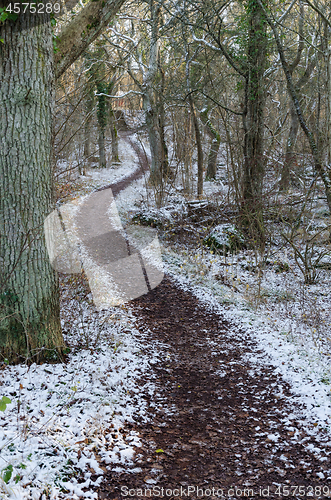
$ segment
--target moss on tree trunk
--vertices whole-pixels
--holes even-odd
[[[59,312],[59,296],[58,279],[49,262],[44,233],[44,220],[52,210],[53,180],[51,159],[52,143],[53,88],[53,50],[49,19],[40,14],[36,23],[28,12],[19,16],[16,21],[10,21],[1,26],[0,67],[0,209],[0,359],[6,358],[11,362],[17,362],[27,358],[31,361],[54,360],[60,356],[65,347],[61,331]]]

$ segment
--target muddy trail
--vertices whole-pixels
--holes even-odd
[[[228,323],[222,316],[209,311],[190,293],[181,289],[168,276],[155,290],[132,302],[139,329],[143,332],[149,331],[151,347],[156,341],[165,344],[163,363],[152,366],[157,387],[155,396],[144,395],[148,402],[150,423],[136,421],[135,428],[142,438],[143,446],[137,453],[134,465],[137,469],[123,473],[107,472],[98,492],[100,499],[145,498],[240,498],[244,497],[263,498],[331,498],[330,459],[330,442],[327,432],[319,431],[321,441],[315,442],[313,425],[297,419],[293,411],[297,405],[289,387],[271,365],[254,362],[261,353],[251,336]],[[147,354],[150,347],[146,345]]]

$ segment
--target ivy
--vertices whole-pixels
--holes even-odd
[[[4,396],[3,396],[1,400],[0,398],[0,411],[5,411],[7,406],[7,405],[11,403],[11,401],[8,397]]]
[[[12,476],[13,470],[13,465],[9,464],[11,465],[9,465],[1,471],[1,476],[3,480],[6,484],[8,484]]]
[[[13,13],[12,13],[6,10],[6,7],[0,7],[0,25],[4,23],[7,19],[10,20],[14,21],[17,19],[18,15],[19,14]],[[1,42],[4,43],[4,41],[5,40],[1,39]]]

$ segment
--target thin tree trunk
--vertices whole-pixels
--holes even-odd
[[[119,156],[119,150],[118,135],[116,125],[116,123],[113,111],[111,109],[110,118],[110,127],[112,146],[112,158],[111,163],[114,164],[118,164],[120,163]]]
[[[283,69],[287,82],[288,90],[298,117],[300,125],[308,140],[313,158],[315,171],[320,177],[324,185],[327,202],[330,213],[331,213],[331,179],[329,170],[322,161],[321,156],[321,150],[320,152],[313,134],[309,128],[306,120],[303,115],[297,90],[294,85],[291,72],[288,64],[285,58],[284,50],[276,27],[264,9],[265,17],[273,32]],[[262,9],[264,8],[261,0],[257,0]]]
[[[158,94],[159,125],[161,142],[162,144],[162,164],[161,168],[162,174],[162,180],[166,180],[170,175],[170,171],[168,157],[168,149],[166,144],[165,135],[165,116],[164,99],[165,79],[164,72],[162,67],[159,53],[158,60],[158,64],[159,72],[161,76],[161,85]]]
[[[112,102],[110,97],[107,101],[108,105],[109,124],[111,136],[112,152],[112,158],[111,163],[116,164],[120,163],[119,156],[119,152],[118,135],[116,126],[116,122],[114,112],[112,106]],[[108,85],[107,92],[110,96],[113,93],[115,82],[113,79]]]
[[[197,146],[198,174],[197,195],[199,199],[203,194],[203,153],[201,139],[201,135],[197,115],[195,109],[194,103],[191,94],[189,100],[194,129],[195,131],[195,135]]]
[[[221,139],[220,135],[217,131],[213,126],[209,118],[208,117],[208,112],[206,108],[205,110],[201,111],[200,114],[201,121],[203,122],[206,127],[207,132],[209,136],[212,140],[209,152],[207,166],[206,179],[215,179],[217,171],[217,158],[220,146]]]
[[[106,160],[105,141],[105,130],[99,123],[98,147],[99,151],[99,167],[101,168],[105,168],[106,166]]]
[[[331,43],[330,36],[330,29],[327,25],[325,28],[327,34],[326,53],[326,74],[327,96],[327,118],[326,116],[327,124],[327,151],[328,165],[331,166],[331,48],[330,41]]]
[[[91,155],[91,139],[92,113],[94,102],[94,98],[93,89],[91,88],[88,93],[85,100],[85,110],[86,118],[84,126],[84,155],[86,162],[87,162]]]
[[[160,6],[155,4],[154,0],[151,0],[150,4],[152,24],[151,29],[151,34],[149,56],[149,64],[147,73],[142,87],[143,91],[143,104],[148,132],[151,155],[151,173],[150,178],[151,182],[156,188],[160,189],[158,204],[161,204],[162,194],[162,161],[164,156],[164,152],[160,128],[155,92],[154,88],[158,71],[159,49],[159,34],[160,12]]]
[[[45,14],[33,15],[27,10],[25,14],[21,13],[15,22],[6,22],[1,26],[0,75],[0,231],[0,357],[16,363],[27,357],[30,361],[55,360],[60,356],[65,346],[62,336],[59,313],[59,297],[58,278],[51,266],[47,251],[44,232],[44,221],[52,209],[53,181],[51,158],[52,152],[53,77],[53,49],[49,18]]]
[[[286,150],[284,163],[281,176],[280,185],[280,190],[283,191],[288,189],[290,185],[291,173],[296,163],[296,157],[295,148],[299,127],[300,126],[297,114],[294,107],[291,101],[290,111],[291,117],[291,124],[286,146]]]
[[[106,111],[106,99],[104,95],[98,95],[98,108],[97,112],[98,126],[98,137],[99,159],[99,168],[106,168],[106,161],[105,138],[105,134],[107,122]],[[97,88],[98,94],[102,94],[107,92],[107,90],[103,81],[99,81],[96,86]],[[99,71],[103,74],[102,70]]]

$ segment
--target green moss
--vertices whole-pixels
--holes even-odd
[[[62,361],[65,353],[66,347],[63,341],[58,314],[59,314],[57,302],[54,298],[56,294],[50,294],[50,298],[42,301],[38,309],[35,321],[26,321],[22,316],[19,306],[19,299],[11,290],[6,290],[0,297],[0,359],[8,359],[13,364],[23,362],[35,362],[39,363],[45,361],[51,362]]]

